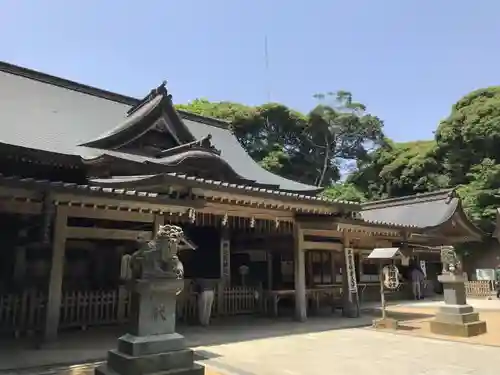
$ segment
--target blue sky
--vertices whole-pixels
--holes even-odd
[[[267,87],[271,87],[271,99],[305,112],[314,106],[313,94],[341,89],[352,91],[356,99],[366,104],[369,111],[384,119],[388,136],[400,141],[430,138],[440,120],[448,115],[452,104],[463,95],[476,88],[499,84],[500,30],[500,1],[480,0],[473,2],[462,0],[353,0],[349,1],[327,0],[294,1],[290,0],[145,0],[141,1],[119,0],[0,0],[0,59],[20,65],[124,94],[141,97],[165,78],[177,104],[201,97],[216,100],[228,100],[250,104],[261,104],[267,100]],[[265,70],[264,41],[267,34],[269,50],[269,71]]]

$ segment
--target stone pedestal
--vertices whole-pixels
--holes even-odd
[[[475,312],[472,306],[466,304],[465,277],[458,275],[441,275],[437,278],[443,285],[445,306],[441,307],[436,315],[435,319],[430,324],[430,329],[432,333],[451,336],[468,337],[476,336],[487,332],[486,322],[479,320],[479,313]]]
[[[132,313],[130,331],[118,339],[118,348],[108,352],[107,362],[95,369],[96,375],[141,375],[152,374],[159,375],[163,374],[182,375],[204,375],[204,367],[194,364],[194,352],[187,348],[183,336],[175,332],[175,321],[176,293],[183,288],[184,280],[160,279],[153,280],[136,280],[132,296]]]

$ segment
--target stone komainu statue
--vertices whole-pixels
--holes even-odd
[[[443,266],[442,274],[453,274],[458,275],[462,273],[462,268],[460,260],[453,246],[442,246],[441,249],[441,262]]]
[[[183,266],[178,257],[179,244],[186,241],[182,228],[174,225],[165,225],[160,227],[153,240],[147,241],[141,238],[137,239],[139,249],[131,255],[129,263],[131,271],[131,279],[162,278],[182,279],[184,276],[184,271]]]

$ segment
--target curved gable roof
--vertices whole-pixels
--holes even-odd
[[[6,63],[0,61],[0,122],[3,130],[0,136],[0,142],[69,155],[79,155],[85,158],[96,155],[90,148],[77,146],[93,140],[97,142],[96,147],[102,147],[101,143],[121,129],[131,133],[127,119],[127,111],[141,102],[137,99],[84,85]],[[323,189],[283,178],[264,169],[249,156],[233,134],[223,126],[228,123],[179,111],[180,119],[197,140],[212,134],[212,142],[221,152],[221,156],[240,176],[264,185],[276,185],[281,190],[299,192],[303,194],[315,194]],[[114,128],[120,123],[120,128]]]
[[[382,224],[397,224],[420,229],[427,230],[437,228],[451,221],[455,224],[455,219],[460,219],[463,229],[475,237],[481,237],[482,233],[467,217],[463,209],[460,198],[456,193],[455,189],[447,189],[433,192],[369,202],[362,204],[361,216],[365,221]]]

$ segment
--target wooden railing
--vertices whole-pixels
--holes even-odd
[[[96,291],[68,292],[63,294],[61,303],[60,328],[77,327],[83,327],[101,325],[107,325],[126,321],[128,317],[129,307],[129,294],[122,290],[102,291]],[[122,291],[126,294],[122,297],[121,295]]]
[[[89,326],[108,325],[126,322],[130,314],[130,296],[124,287],[117,290],[105,291],[79,291],[63,292],[61,300],[60,327],[65,328],[78,327],[84,329]],[[44,323],[45,315],[46,295],[38,291],[26,291],[22,293],[0,295],[0,333],[6,333],[18,335],[41,330]],[[212,310],[213,316],[228,316],[242,314],[250,314],[258,311],[260,307],[259,302],[259,293],[257,289],[245,287],[226,287],[222,292],[222,297],[219,290],[215,293],[214,302]],[[177,309],[178,319],[189,323],[197,320],[197,297],[195,293],[188,292],[179,294]]]
[[[10,332],[17,336],[22,332],[28,332],[38,330],[42,325],[45,313],[46,296],[39,291],[33,290],[27,290],[22,293],[16,294],[4,294],[0,295],[0,332]]]
[[[487,280],[481,280],[479,281],[469,281],[465,282],[465,287],[467,297],[489,297],[494,293],[495,289],[495,282]]]

